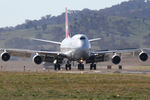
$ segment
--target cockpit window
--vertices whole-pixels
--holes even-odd
[[[79,38],[81,39],[79,40],[85,40],[85,37],[83,36]]]

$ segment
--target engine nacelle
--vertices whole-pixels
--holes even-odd
[[[1,59],[6,62],[6,61],[10,60],[10,54],[8,52],[5,52],[1,53]]]
[[[38,65],[42,63],[43,61],[42,57],[38,55],[36,55],[33,57],[33,61],[35,64],[39,64]]]
[[[8,52],[5,52],[1,53],[1,59],[6,62],[7,61],[10,59],[10,54]]]
[[[121,59],[119,55],[116,54],[112,56],[112,63],[115,64],[119,64],[121,61]]]
[[[144,62],[148,60],[148,54],[144,52],[141,52],[139,55],[139,59]]]

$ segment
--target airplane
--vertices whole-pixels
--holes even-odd
[[[11,56],[22,57],[28,57],[28,58],[32,57],[32,61],[38,65],[43,63],[41,62],[48,62],[54,64],[54,70],[60,70],[61,68],[61,64],[63,63],[64,59],[67,59],[67,63],[65,65],[66,70],[71,70],[71,62],[74,61],[78,62],[78,70],[84,70],[84,62],[87,62],[85,63],[90,64],[90,70],[96,70],[96,63],[98,62],[102,62],[107,61],[111,59],[112,63],[117,65],[118,64],[120,63],[122,59],[121,56],[122,53],[131,52],[139,52],[139,59],[144,62],[148,60],[148,54],[149,48],[137,49],[129,49],[115,50],[101,51],[103,50],[95,51],[96,52],[91,51],[91,42],[94,42],[100,40],[101,38],[88,39],[88,38],[86,35],[82,34],[77,34],[71,37],[69,33],[68,16],[67,7],[65,13],[65,18],[66,22],[65,23],[66,31],[65,35],[66,35],[65,39],[61,42],[47,40],[32,38],[32,40],[40,41],[45,42],[52,43],[60,46],[60,51],[40,51],[34,50],[16,49],[9,49],[1,48],[0,51],[2,52],[0,57],[2,61],[6,62],[10,60]],[[112,55],[111,57],[108,55]],[[34,55],[33,57],[31,56]]]

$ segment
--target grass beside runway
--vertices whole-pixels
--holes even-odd
[[[58,99],[62,100],[77,100],[75,99],[84,100],[100,100],[98,99],[105,100],[149,100],[150,98],[150,75],[144,74],[72,74],[50,73],[22,73],[4,72],[0,72],[0,100],[54,100]]]

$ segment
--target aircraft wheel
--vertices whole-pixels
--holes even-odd
[[[94,70],[96,70],[96,64],[92,65],[94,66]]]
[[[57,65],[55,63],[54,68],[55,72],[57,69]]]
[[[71,64],[66,64],[65,68],[67,69],[65,70],[71,70]]]
[[[58,64],[58,70],[60,70],[60,64]]]
[[[69,64],[69,70],[71,70],[71,64]]]
[[[60,70],[60,64],[55,64],[54,66],[54,70]]]
[[[82,64],[82,70],[84,70],[84,64]]]
[[[79,63],[78,66],[78,70],[80,70],[81,69]]]
[[[84,70],[84,64],[80,64],[82,63],[78,64],[78,70]]]
[[[93,68],[93,64],[90,64],[90,70],[94,69]]]
[[[81,64],[78,64],[78,70],[81,70]]]
[[[96,70],[96,64],[91,64],[90,66],[90,70],[94,70],[92,69]]]
[[[67,71],[68,69],[68,65],[66,63],[65,68]]]

